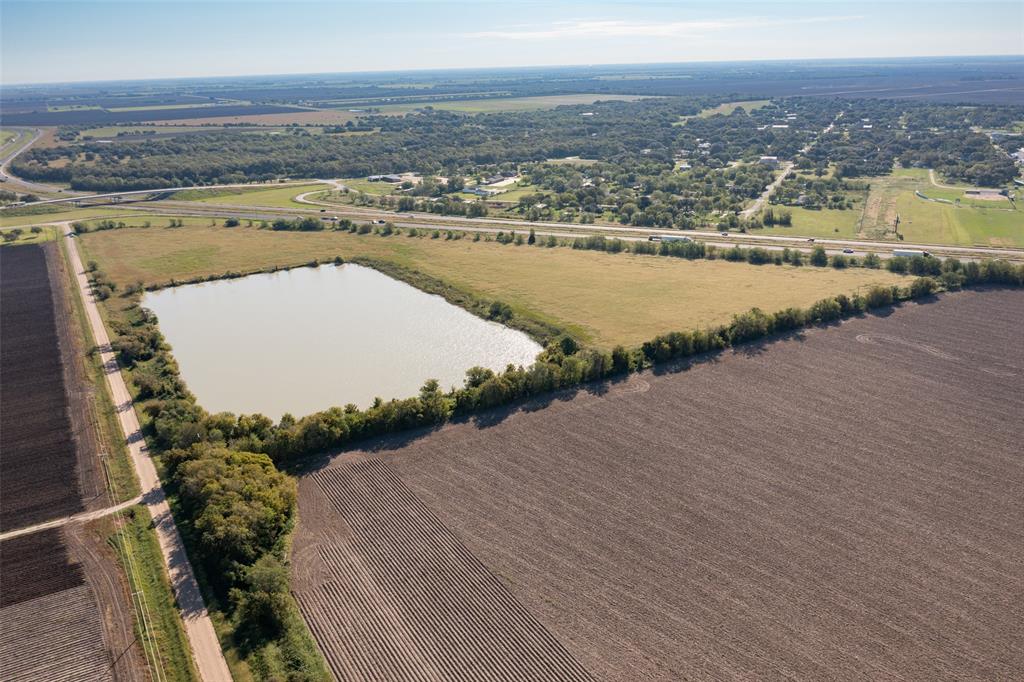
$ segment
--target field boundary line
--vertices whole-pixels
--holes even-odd
[[[86,311],[93,337],[99,351],[109,390],[117,411],[118,421],[138,477],[143,500],[151,516],[194,660],[201,679],[210,682],[228,682],[232,678],[190,562],[187,555],[153,462],[150,458],[132,400],[111,345],[88,280],[74,239],[67,237],[67,253]]]

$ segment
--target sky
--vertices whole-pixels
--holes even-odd
[[[842,0],[732,2],[543,0],[403,1],[207,0],[203,2],[76,0],[0,0],[0,82],[7,85],[27,83],[449,68],[954,55],[1024,55],[1024,2],[1017,0],[849,2]]]

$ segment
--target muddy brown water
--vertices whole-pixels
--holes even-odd
[[[500,371],[509,364],[530,365],[541,347],[522,332],[477,317],[435,295],[431,295],[365,266],[347,264],[340,266],[322,266],[170,288],[146,294],[141,304],[156,313],[161,331],[171,345],[185,382],[203,407],[212,412],[262,413],[276,420],[286,412],[298,416],[349,403],[365,408],[378,396],[386,400],[414,396],[427,379],[438,379],[443,389],[462,385],[466,370],[477,365]]]

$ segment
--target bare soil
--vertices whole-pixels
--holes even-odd
[[[65,391],[63,361],[57,326],[55,300],[48,275],[46,249],[37,245],[0,248],[0,370],[3,405],[0,421],[0,524],[7,531],[85,510],[77,483],[77,459]]]
[[[396,437],[323,461],[301,480],[299,536],[319,536],[320,553],[295,551],[295,574],[308,575],[315,556],[346,551],[345,524],[357,529],[361,514],[385,515],[400,534],[408,521],[389,495],[331,506],[341,522],[310,502],[325,480],[351,476],[352,462],[375,462],[401,482],[459,545],[469,551],[574,658],[601,680],[759,679],[1024,679],[1024,458],[1024,292],[1015,289],[966,292],[770,342],[534,404],[494,412],[432,432]],[[339,573],[330,595],[303,607],[321,646],[334,656],[372,659],[383,647],[378,633],[349,629],[353,613],[382,613],[386,605]],[[400,570],[429,556],[423,544],[382,538],[378,562],[361,564],[361,581],[378,586],[390,565]],[[415,595],[444,582],[436,575],[407,573],[403,591]],[[398,613],[390,633],[411,625]],[[459,679],[512,679],[498,675],[467,675]],[[379,667],[378,679],[400,679]]]
[[[295,591],[301,609],[334,674],[341,680],[452,680],[457,679],[590,680],[588,673],[468,550],[378,458],[356,458],[312,475],[313,486],[306,485],[304,514],[315,516],[334,532],[304,534],[294,549],[303,570],[296,573]]]
[[[67,290],[68,275],[56,244],[0,248],[2,271],[2,349],[3,405],[0,470],[2,477],[2,527],[7,530],[109,505],[90,405],[92,387],[85,372],[85,350],[81,335],[76,332]],[[109,520],[90,524],[36,532],[3,542],[0,594],[0,664],[4,679],[111,679],[131,681],[148,679],[145,663],[132,647],[135,633],[130,592],[107,542]]]

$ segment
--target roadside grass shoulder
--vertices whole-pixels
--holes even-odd
[[[129,577],[131,589],[142,593],[148,609],[148,632],[143,634],[136,621],[136,627],[140,637],[152,637],[162,665],[161,678],[173,682],[191,682],[200,680],[192,662],[187,640],[149,513],[143,505],[137,505],[126,510],[121,516],[122,526],[118,529],[112,529],[108,541],[115,550],[124,573],[129,576],[137,576],[138,580]],[[127,552],[130,556],[137,571],[131,572]]]
[[[87,378],[95,390],[90,392],[89,411],[97,446],[100,452],[105,454],[105,466],[110,479],[109,484],[115,503],[126,501],[138,495],[140,490],[128,449],[120,433],[115,406],[106,388],[105,377],[99,354],[95,352],[96,344],[90,329],[81,297],[77,295],[77,282],[70,266],[63,240],[57,239],[62,255],[66,277],[65,297],[74,315],[73,333],[78,335],[81,349],[85,352],[82,361]],[[56,234],[57,230],[50,228],[50,234]]]
[[[239,188],[235,189],[214,190],[214,194],[195,199],[202,203],[250,206],[256,207],[260,206],[290,208],[301,207],[309,209],[309,205],[294,201],[294,197],[303,193],[320,189],[324,189],[328,187],[321,183],[311,183],[303,185],[291,185],[280,187]],[[203,190],[196,189],[188,192],[202,192]]]
[[[0,212],[0,228],[21,227],[88,218],[105,217],[112,217],[125,213],[114,209],[97,208],[69,209],[62,207],[44,205],[37,207],[29,207],[22,209],[8,209]]]

